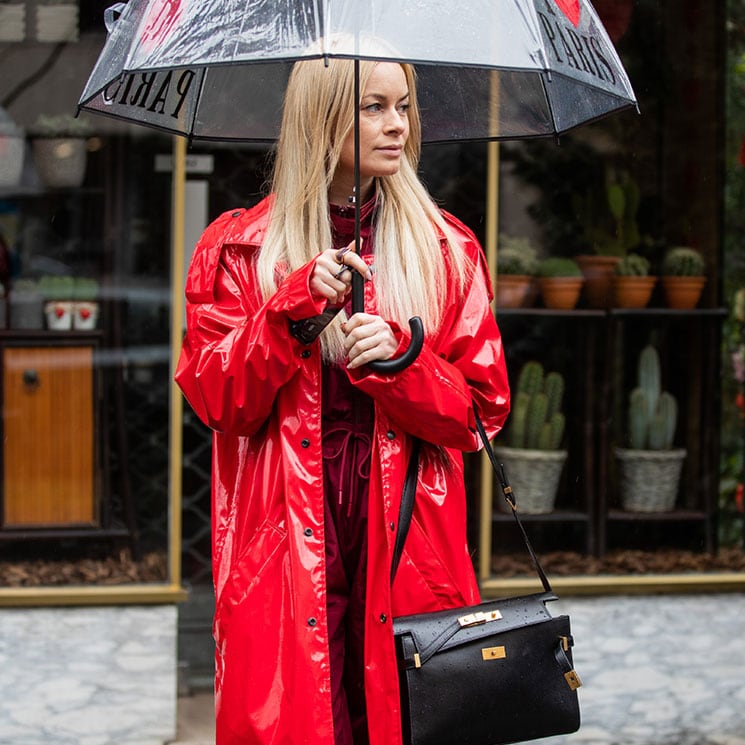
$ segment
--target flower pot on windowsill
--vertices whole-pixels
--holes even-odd
[[[661,279],[667,306],[676,309],[694,309],[698,304],[706,282],[706,276],[663,276]]]
[[[616,264],[620,261],[620,256],[592,255],[578,255],[573,258],[580,267],[585,280],[584,287],[584,295],[588,306],[592,308],[609,308],[612,303],[612,277]]]
[[[682,467],[687,451],[682,448],[667,450],[641,450],[617,448],[615,452],[619,475],[619,485],[621,505],[625,511],[650,513],[668,512],[674,509]]]
[[[533,283],[533,278],[528,275],[515,275],[501,274],[497,277],[496,286],[496,303],[498,308],[513,308],[526,307],[529,303],[529,299]]]
[[[499,461],[504,464],[506,476],[513,488],[518,510],[523,514],[546,514],[553,511],[561,475],[568,454],[567,450],[535,450],[500,446],[493,449]],[[511,509],[505,500],[498,500],[499,507],[507,513]]]
[[[53,330],[71,330],[73,321],[73,305],[72,301],[65,301],[55,300],[45,303],[44,310],[48,329]]]
[[[643,308],[647,306],[651,298],[652,294],[657,278],[653,276],[614,276],[612,279],[613,301],[613,306],[619,308]]]
[[[76,330],[91,330],[96,328],[99,314],[99,303],[94,301],[78,301],[73,304],[73,328]]]
[[[538,279],[544,305],[548,308],[560,310],[570,310],[576,307],[579,299],[584,282],[584,279],[580,277],[542,277]]]

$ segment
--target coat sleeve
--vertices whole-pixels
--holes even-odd
[[[221,247],[210,298],[204,292],[187,294],[187,329],[175,377],[187,400],[202,421],[215,430],[243,435],[253,435],[263,424],[271,411],[278,390],[297,374],[301,365],[301,352],[307,348],[289,334],[290,321],[317,315],[324,309],[325,301],[314,300],[309,289],[309,278],[314,261],[288,275],[274,295],[264,303],[258,289],[251,258],[255,248],[248,246],[231,245]],[[205,263],[196,252],[189,272]]]
[[[445,312],[442,326],[433,339],[427,339],[418,358],[405,370],[392,374],[379,374],[366,369],[350,373],[353,383],[373,397],[388,417],[406,432],[437,445],[471,451],[480,448],[480,441],[475,428],[474,403],[490,436],[494,436],[502,427],[509,412],[510,395],[501,337],[490,306],[490,285],[483,255],[471,233],[466,239],[476,250],[471,256],[475,269],[461,297],[452,301]],[[402,347],[409,343],[408,335],[403,333]]]

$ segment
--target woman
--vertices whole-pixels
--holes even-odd
[[[353,67],[350,61],[298,62],[289,81],[271,195],[252,209],[226,213],[208,227],[197,246],[187,281],[187,331],[176,379],[196,412],[213,430],[213,555],[215,602],[217,744],[395,745],[401,741],[398,683],[392,629],[393,616],[477,603],[478,591],[465,537],[466,511],[461,451],[477,450],[474,403],[492,435],[502,426],[508,412],[508,390],[499,332],[489,308],[489,284],[474,234],[454,218],[437,210],[416,176],[420,138],[413,69],[402,64],[362,62],[360,147],[362,251],[353,251]],[[390,569],[400,498],[413,437],[423,440],[413,523],[393,586]],[[342,309],[317,340],[305,345],[292,335],[293,323],[349,303],[352,270],[365,275],[366,312],[350,316]],[[405,321],[415,313],[425,320],[425,346],[414,364],[396,374],[371,372],[367,362],[392,358],[409,344]]]

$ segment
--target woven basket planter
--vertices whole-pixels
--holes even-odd
[[[494,451],[499,462],[504,464],[506,476],[513,488],[519,512],[526,514],[543,514],[553,512],[558,485],[567,455],[567,450],[551,451],[502,447],[495,447]],[[499,498],[497,501],[502,511],[509,512],[510,508],[504,499]]]
[[[635,512],[667,512],[672,510],[675,505],[682,466],[686,453],[686,449],[676,449],[664,451],[640,450],[616,448],[615,452],[619,475],[621,504],[624,510]]]

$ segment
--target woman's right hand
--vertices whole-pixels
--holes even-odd
[[[349,245],[341,249],[328,249],[322,252],[315,261],[315,265],[310,277],[309,284],[311,292],[314,296],[327,299],[331,305],[343,305],[351,288],[353,271],[357,271],[368,280],[372,278],[370,270],[366,263],[354,250],[354,240]]]

